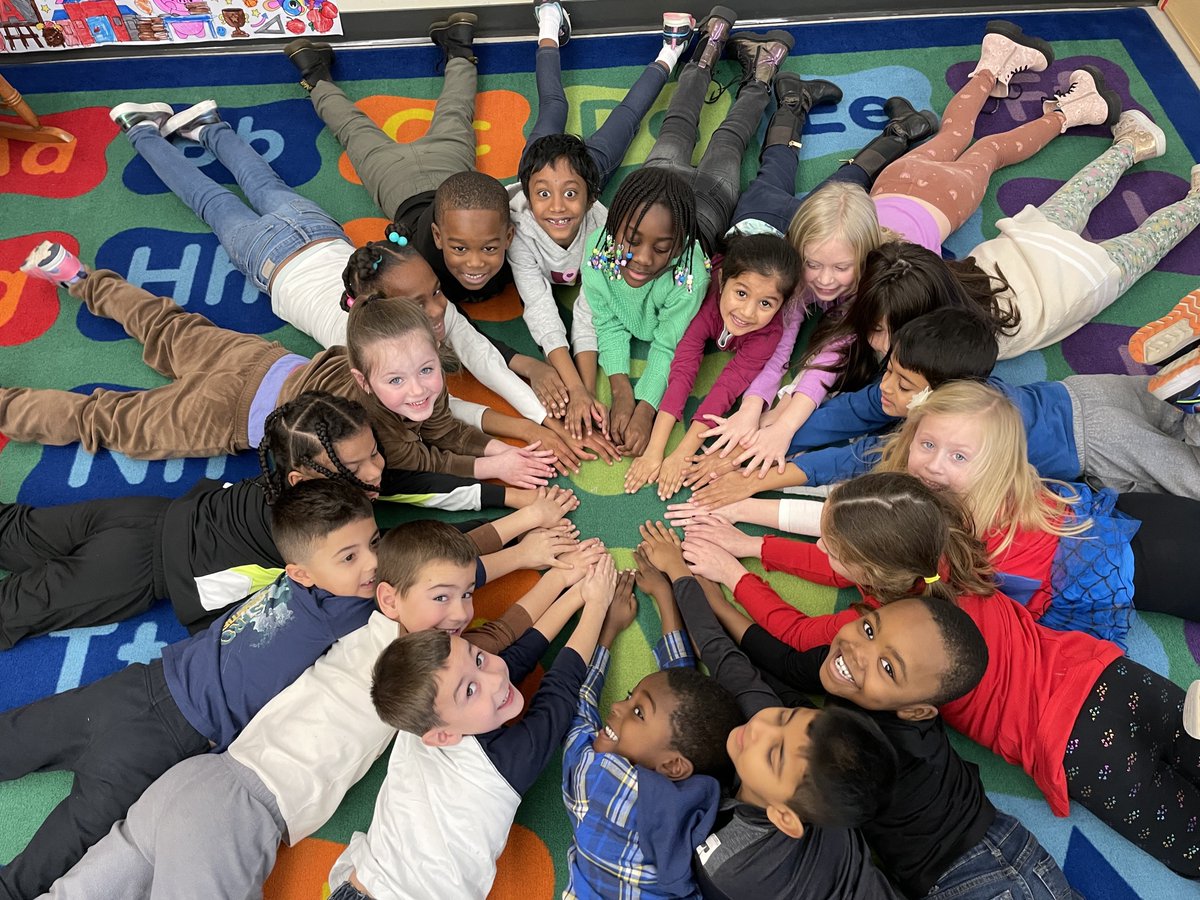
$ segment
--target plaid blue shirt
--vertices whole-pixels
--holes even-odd
[[[638,776],[635,764],[615,753],[596,753],[592,744],[603,724],[598,705],[610,656],[607,648],[597,647],[580,692],[576,714],[566,740],[563,763],[563,800],[573,823],[574,839],[568,853],[569,881],[562,900],[649,900],[663,896],[655,890],[658,882],[656,867],[645,862],[640,848],[637,819]],[[653,650],[659,669],[696,666],[685,631],[675,631],[663,636]]]

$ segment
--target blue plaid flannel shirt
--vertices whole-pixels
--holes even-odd
[[[610,657],[608,649],[597,647],[580,691],[576,714],[565,742],[563,765],[563,799],[574,828],[574,839],[568,853],[569,881],[562,900],[649,900],[656,897],[657,870],[644,862],[640,848],[636,814],[638,790],[637,767],[618,754],[594,752],[593,742],[603,725],[599,702]],[[679,630],[664,635],[653,649],[659,669],[696,666],[686,632]]]

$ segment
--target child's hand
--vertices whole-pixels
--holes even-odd
[[[620,461],[621,455],[615,446],[601,430],[598,428],[580,440],[581,446],[593,452],[610,465]]]
[[[523,564],[521,568],[544,570],[548,568],[568,569],[570,564],[559,561],[558,557],[577,547],[579,542],[572,534],[573,526],[567,523],[553,528],[537,528],[527,533],[518,543],[522,556]]]
[[[751,435],[747,448],[734,461],[735,466],[740,466],[749,459],[744,475],[757,470],[760,478],[764,477],[772,466],[778,466],[779,472],[783,473],[787,460],[787,454],[795,433],[782,424],[771,424],[759,429]]]
[[[744,403],[738,410],[728,417],[711,415],[706,418],[714,425],[699,436],[703,439],[714,437],[719,438],[705,449],[705,454],[718,454],[723,460],[750,434],[758,427],[760,410]]]
[[[692,522],[684,528],[687,540],[701,539],[720,547],[736,558],[760,557],[761,553],[762,539],[748,535],[738,529],[722,516],[709,513],[693,518]]]
[[[654,408],[645,401],[637,403],[632,416],[624,430],[622,443],[618,448],[622,453],[632,456],[639,456],[643,454],[648,444],[656,412]]]
[[[682,503],[671,504],[667,506],[665,517],[672,526],[687,528],[701,518],[712,514],[707,508],[693,502],[689,501]],[[732,523],[736,523],[745,520],[741,517],[742,507],[742,501],[723,506],[720,510],[720,517]]]
[[[658,498],[664,501],[672,497],[681,490],[685,476],[691,469],[694,457],[677,451],[668,455],[663,462],[658,474]]]
[[[548,528],[554,526],[570,512],[579,507],[579,500],[571,489],[556,486],[537,489],[536,498],[528,507],[532,515],[532,528]]]
[[[715,511],[726,505],[752,496],[759,488],[757,479],[745,477],[742,471],[735,469],[694,490],[691,499],[693,503],[700,505],[711,511]]]
[[[609,647],[615,637],[630,626],[637,619],[638,603],[633,591],[634,573],[626,571],[619,573],[614,585],[609,606],[601,634],[600,643]]]
[[[565,414],[569,401],[569,393],[557,370],[552,366],[540,360],[531,360],[528,366],[530,386],[541,403],[553,417],[560,418]]]
[[[555,574],[562,578],[564,587],[568,587],[582,580],[591,566],[603,556],[607,554],[606,548],[599,538],[590,538],[579,543],[575,548],[560,555],[557,559],[559,563],[564,564],[570,568],[557,568]]]
[[[634,557],[637,567],[635,575],[636,586],[649,596],[665,596],[672,593],[671,583],[667,577],[649,561],[642,546],[640,546],[634,550]]]
[[[704,539],[688,536],[682,544],[683,555],[692,573],[700,577],[708,578],[713,581],[734,588],[742,576],[746,575],[746,570],[737,559],[720,546]]]
[[[484,458],[490,463],[489,469],[493,474],[484,477],[494,477],[519,488],[534,488],[545,486],[550,478],[555,477],[556,472],[553,466],[555,455],[552,451],[540,449],[540,442],[535,442],[522,448],[512,447],[496,455]]]
[[[703,454],[693,458],[693,462],[690,468],[684,473],[683,486],[694,488],[707,483],[725,472],[732,471],[736,468],[732,459],[724,459],[718,454]]]
[[[607,611],[612,602],[617,581],[617,574],[614,561],[609,553],[605,552],[588,567],[588,576],[581,586],[582,593],[585,607],[592,606],[599,606]]]
[[[553,454],[552,463],[560,476],[571,472],[578,473],[581,460],[578,450],[572,446],[564,431],[560,433],[561,424],[555,419],[547,417],[542,425],[534,425],[530,436],[546,450]]]
[[[623,393],[614,395],[609,417],[609,436],[617,445],[618,451],[626,456],[627,452],[624,447],[625,433],[634,415],[635,402],[631,394],[627,395]]]
[[[660,522],[654,523],[648,521],[639,527],[639,532],[643,540],[639,546],[649,563],[662,572],[672,581],[680,577],[685,577],[690,574],[683,557],[680,539],[674,531]]]
[[[564,416],[564,424],[569,432],[578,440],[593,432],[593,423],[600,425],[602,431],[607,431],[607,409],[593,398],[584,386],[580,385],[568,391],[568,401]]]
[[[647,451],[634,460],[627,471],[624,483],[624,491],[628,494],[635,493],[648,483],[653,483],[658,476],[662,463],[662,458]]]

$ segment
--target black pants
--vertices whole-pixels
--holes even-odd
[[[1200,502],[1189,498],[1160,493],[1124,493],[1119,495],[1116,508],[1141,522],[1141,526],[1131,542],[1134,558],[1134,605],[1137,610],[1166,613],[1192,621],[1200,621],[1200,593],[1197,589],[1190,563],[1200,537]]]
[[[693,61],[685,66],[654,145],[644,164],[672,168],[692,184],[696,196],[698,232],[702,246],[711,255],[730,224],[741,190],[741,161],[750,139],[756,132],[769,98],[769,86],[756,80],[744,84],[722,123],[713,134],[698,165],[693,169],[691,159],[697,142],[700,115],[711,78],[711,69],[701,69]]]
[[[93,844],[102,838],[154,780],[177,762],[208,750],[210,742],[186,721],[167,688],[160,659],[148,665],[135,664],[97,682],[0,714],[0,780],[11,780],[39,771],[70,771],[75,774],[69,795],[53,809],[24,851],[0,870],[0,895],[15,900],[28,900],[45,892],[55,880],[71,868]]]
[[[1102,671],[1073,728],[1064,759],[1069,795],[1123,836],[1185,878],[1200,879],[1200,742],[1188,736],[1182,727],[1183,688],[1127,658],[1119,658]]]
[[[171,500],[159,496],[96,500],[54,507],[36,508],[18,504],[0,504],[0,567],[13,573],[0,582],[0,649],[7,649],[22,638],[71,627],[100,625],[125,620],[150,608],[166,591],[155,574],[155,561],[162,517]]]

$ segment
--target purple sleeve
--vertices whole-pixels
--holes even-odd
[[[746,396],[760,397],[764,402],[764,407],[770,407],[791,357],[805,313],[805,304],[794,298],[789,301],[784,313],[783,327],[781,336],[775,350],[760,373],[745,392]]]
[[[812,400],[815,406],[819,406],[825,399],[831,386],[840,373],[835,369],[820,368],[834,366],[843,358],[843,351],[850,343],[852,338],[848,337],[832,343],[827,349],[818,353],[798,376],[793,383],[793,393],[798,393]]]
[[[699,406],[692,420],[704,423],[707,415],[723,415],[732,407],[735,400],[769,360],[773,350],[779,345],[783,326],[776,318],[763,329],[747,335],[739,341],[732,358],[726,365]]]
[[[660,411],[668,413],[678,421],[682,421],[684,407],[694,385],[698,371],[703,359],[705,342],[709,339],[714,339],[720,335],[720,319],[717,295],[716,279],[712,280],[711,286],[695,316],[687,327],[675,353],[669,372],[667,386],[659,406]]]

